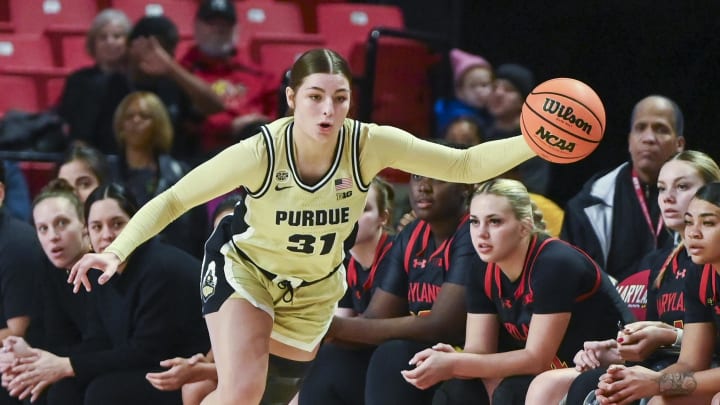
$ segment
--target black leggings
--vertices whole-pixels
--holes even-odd
[[[377,347],[370,360],[367,373],[365,392],[366,405],[379,405],[412,404],[416,405],[431,404],[436,387],[431,387],[425,390],[421,390],[406,382],[399,371],[413,368],[407,364],[414,354],[429,347],[430,344],[406,340],[390,340]]]
[[[431,405],[490,405],[489,396],[481,379],[453,379],[445,382],[438,388]],[[493,403],[505,405],[523,405],[530,384],[534,376],[514,376],[503,379],[493,393]]]
[[[300,392],[299,405],[313,404],[334,405],[364,405],[365,376],[370,358],[375,348],[351,349],[332,344],[324,344],[320,349],[303,382]]]
[[[77,405],[81,404],[92,405],[100,404],[107,405],[145,404],[150,405],[177,405],[182,403],[181,391],[160,391],[153,387],[145,378],[147,370],[140,370],[136,371],[127,371],[104,374],[93,379],[87,385],[74,378],[68,378],[58,381],[49,388],[46,394],[47,405]]]

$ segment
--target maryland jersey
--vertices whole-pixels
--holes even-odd
[[[314,185],[304,183],[299,174],[292,141],[293,121],[277,125],[264,126],[256,141],[264,145],[268,159],[268,168],[261,186],[258,190],[247,190],[247,198],[236,218],[245,222],[242,228],[247,230],[233,236],[234,244],[257,266],[282,278],[292,277],[307,281],[312,281],[323,277],[342,264],[344,251],[342,247],[343,242],[350,234],[357,219],[364,209],[366,196],[369,186],[360,175],[358,143],[361,123],[350,120],[340,131],[332,165],[325,175]]]

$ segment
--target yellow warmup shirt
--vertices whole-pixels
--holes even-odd
[[[322,278],[342,263],[344,253],[341,247],[364,208],[369,182],[384,168],[391,167],[411,173],[446,181],[462,183],[477,183],[505,172],[535,155],[520,136],[481,144],[465,150],[454,149],[420,139],[400,129],[346,119],[339,135],[333,165],[317,184],[305,184],[301,180],[293,152],[293,117],[287,117],[271,122],[258,134],[230,147],[190,172],[172,187],[149,202],[136,213],[121,234],[106,250],[125,260],[136,247],[157,233],[188,209],[228,192],[242,185],[248,190],[244,220],[248,227],[245,232],[233,236],[234,243],[256,266],[282,277],[312,281]]]

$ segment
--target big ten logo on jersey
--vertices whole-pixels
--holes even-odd
[[[351,178],[346,177],[334,180],[334,185],[336,196],[336,200],[340,200],[348,198],[352,196],[352,191],[353,183]]]

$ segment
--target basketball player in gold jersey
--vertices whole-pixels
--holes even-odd
[[[103,270],[99,282],[104,285],[138,245],[159,232],[174,219],[189,209],[242,185],[249,194],[239,215],[245,226],[235,228],[220,247],[221,260],[204,258],[203,299],[210,299],[221,283],[228,283],[233,291],[216,310],[206,316],[218,373],[218,387],[202,404],[240,404],[277,403],[291,399],[295,390],[281,385],[301,378],[330,324],[336,304],[344,291],[343,242],[350,234],[364,207],[369,184],[378,172],[387,167],[451,182],[476,183],[498,175],[535,155],[520,136],[459,150],[424,141],[396,128],[363,123],[347,118],[351,96],[351,73],[346,61],[331,49],[314,49],[303,54],[292,66],[286,97],[294,116],[280,119],[264,127],[260,133],[228,148],[189,173],[174,186],[149,202],[136,214],[116,240],[101,254],[87,254],[73,267],[68,281],[89,291],[91,287],[86,274],[90,268]],[[266,392],[287,391],[286,398],[269,400],[262,395]]]

